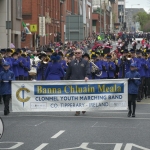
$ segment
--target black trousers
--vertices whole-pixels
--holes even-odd
[[[0,95],[0,103],[2,103],[2,95]]]
[[[148,88],[147,92],[147,96],[150,97],[150,78],[149,76],[147,80],[146,80]]]
[[[133,113],[134,114],[135,114],[136,104],[136,102],[137,94],[128,94],[128,105],[129,111]],[[133,104],[133,110],[131,107]]]
[[[149,78],[147,77],[145,77],[144,87],[144,91],[145,99],[148,95],[148,88],[150,87],[149,84]]]
[[[11,94],[9,94],[1,96],[3,97],[4,105],[4,110],[9,112],[9,104],[11,96]]]
[[[144,87],[145,81],[145,77],[142,77],[141,79],[141,83],[138,90],[138,95],[137,100],[142,100],[144,96]]]

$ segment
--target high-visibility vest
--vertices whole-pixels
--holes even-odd
[[[98,40],[101,40],[101,38],[102,37],[98,36]]]

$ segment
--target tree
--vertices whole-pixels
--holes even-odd
[[[149,14],[145,12],[138,12],[137,14],[133,16],[133,20],[134,18],[135,22],[139,22],[141,26],[141,30],[144,31],[145,30],[144,27],[148,28],[147,24],[149,22],[150,18],[150,14]],[[150,29],[146,29],[148,30]]]

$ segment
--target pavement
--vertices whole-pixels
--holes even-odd
[[[49,112],[27,113],[11,113],[7,116],[3,116],[3,105],[0,105],[0,115],[4,122],[4,134],[0,142],[0,150],[8,149],[23,150],[77,150],[127,150],[150,150],[150,98],[137,104],[136,114],[136,118],[127,118],[127,111],[104,111],[88,112],[84,115],[74,116],[74,112]]]

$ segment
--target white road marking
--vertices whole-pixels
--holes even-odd
[[[95,126],[98,122],[95,123],[95,124],[90,127],[95,127]]]
[[[8,148],[1,148],[0,149],[1,150],[7,149],[6,150],[12,149],[10,150],[15,149],[19,147],[25,143],[22,142],[0,142],[1,143],[5,143],[6,144],[7,143],[12,144],[16,144]]]
[[[65,130],[61,130],[53,136],[50,138],[58,138],[61,134],[65,132]]]
[[[44,143],[42,144],[38,147],[35,149],[33,150],[41,150],[49,144],[50,143]]]
[[[94,149],[93,149],[86,147],[90,144],[88,143],[83,143],[78,147],[69,148],[61,149],[58,150],[69,150],[73,149],[73,150],[77,149],[90,150],[96,150]]]
[[[40,123],[33,126],[38,126],[42,124],[43,123],[45,123],[45,121],[44,121]]]

